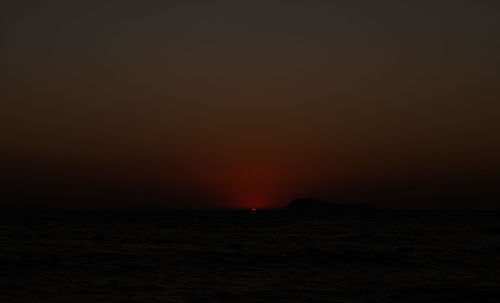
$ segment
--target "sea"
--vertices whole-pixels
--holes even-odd
[[[435,211],[382,211],[374,216],[323,218],[289,217],[277,211],[68,211],[1,212],[0,217],[0,302],[298,302],[500,302],[500,212],[484,211]]]

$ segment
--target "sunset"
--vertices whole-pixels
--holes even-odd
[[[412,302],[410,285],[421,282],[415,301],[455,302],[458,297],[481,303],[497,295],[488,283],[461,294],[474,281],[486,281],[493,276],[478,259],[498,260],[498,214],[500,207],[500,4],[494,1],[298,0],[209,1],[55,0],[51,1],[7,0],[0,3],[0,208],[3,217],[0,227],[5,249],[0,254],[0,265],[9,263],[9,289],[0,292],[25,293],[25,297],[5,302],[126,302],[275,302]],[[75,282],[75,300],[60,292],[59,276]],[[137,290],[135,298],[117,290],[140,285],[147,279],[156,291]],[[369,290],[379,280],[365,275],[364,266],[387,277],[388,284]],[[245,261],[256,263],[256,269],[230,270]],[[32,263],[36,276],[48,285],[28,282]],[[431,276],[437,289],[433,294],[422,281]],[[72,280],[69,273],[81,270],[88,279]],[[131,275],[116,283],[113,269]],[[443,262],[455,250],[465,259]],[[22,250],[45,251],[41,259]],[[460,274],[473,267],[482,269],[466,277]],[[299,278],[310,274],[314,287]],[[346,285],[358,285],[359,295]],[[436,248],[436,263],[430,251]],[[286,274],[276,264],[289,268]]]
[[[306,194],[332,199],[350,188],[417,178],[423,187],[431,187],[442,179],[462,178],[465,185],[485,175],[498,177],[500,169],[498,65],[500,53],[497,12],[486,5],[403,3],[391,1],[383,5],[360,1],[312,2],[306,5],[301,1],[202,2],[154,1],[148,7],[132,2],[52,1],[43,5],[24,5],[13,1],[3,5],[2,52],[2,166],[12,170],[29,183],[3,188],[15,196],[43,185],[48,193],[60,191],[59,183],[46,180],[66,176],[87,180],[85,186],[107,187],[107,182],[140,188],[154,195],[175,195],[178,201],[127,201],[134,207],[212,208],[245,206],[245,199],[262,199],[264,206],[279,207],[294,197]],[[434,206],[424,201],[422,205],[399,201],[386,206],[417,208]],[[39,202],[35,196],[26,207],[52,207],[51,202]],[[499,205],[489,201],[476,201],[468,206],[494,208]],[[68,201],[69,207],[84,208],[97,206]],[[446,195],[462,190],[462,183],[451,187]],[[452,203],[438,207],[455,207]]]

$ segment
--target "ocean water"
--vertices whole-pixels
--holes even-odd
[[[500,214],[489,212],[388,212],[369,218],[341,218],[327,219],[287,218],[280,213],[212,212],[61,212],[1,213],[0,219],[0,302],[500,302]]]

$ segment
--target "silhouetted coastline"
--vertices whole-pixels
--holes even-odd
[[[284,210],[285,214],[289,216],[300,217],[330,217],[353,216],[362,216],[375,215],[379,209],[374,205],[367,203],[334,203],[311,198],[303,198],[299,199],[296,199],[290,202]]]

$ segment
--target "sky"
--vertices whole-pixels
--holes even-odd
[[[370,1],[366,0],[332,1],[307,0],[271,1],[61,1],[7,0],[0,3],[0,190],[2,207],[117,208],[139,208],[146,207],[198,209],[279,208],[295,197],[312,196],[333,201],[370,201],[382,207],[413,208],[500,208],[500,4],[496,1]]]

